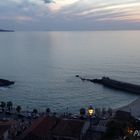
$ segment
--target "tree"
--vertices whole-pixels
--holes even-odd
[[[7,107],[10,112],[11,110],[13,105],[14,104],[10,101],[7,102]]]
[[[53,116],[56,117],[57,113],[55,112],[54,111]]]
[[[16,109],[17,112],[20,113],[22,108],[20,107],[22,106],[17,106]]]
[[[116,136],[116,138],[120,137],[124,137],[124,133],[126,129],[126,127],[125,123],[117,120],[112,120],[108,122],[106,126],[107,128],[107,129],[104,136],[105,136],[104,139],[111,140],[113,140]]]
[[[38,112],[38,110],[37,109],[33,109],[32,114],[33,112],[33,114],[35,117]]]
[[[86,115],[86,109],[85,108],[81,108],[80,111],[80,116],[82,117]]]
[[[49,115],[51,111],[50,108],[47,108],[46,110],[46,114]]]
[[[0,107],[1,105],[2,111],[4,111],[6,104],[6,103],[2,101]]]

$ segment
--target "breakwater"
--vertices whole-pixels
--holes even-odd
[[[140,94],[140,85],[133,84],[125,82],[115,80],[108,77],[103,77],[100,79],[90,79],[81,77],[78,75],[76,75],[76,77],[81,79],[83,81],[88,81],[93,83],[97,83],[102,85],[106,87],[114,89],[128,92],[138,94]]]
[[[9,86],[15,83],[14,81],[4,80],[6,79],[0,79],[0,87],[4,87]]]

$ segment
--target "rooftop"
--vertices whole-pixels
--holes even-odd
[[[50,132],[52,129],[56,124],[58,120],[56,117],[52,117],[46,116],[47,117],[42,117],[36,120],[29,129],[27,129],[23,135],[22,135],[20,139],[26,139],[28,137],[47,137]]]
[[[9,130],[10,126],[11,125],[6,125],[2,124],[1,126],[0,124],[0,137],[2,137],[4,133],[8,130]]]
[[[85,121],[81,120],[74,120],[66,119],[62,119],[54,129],[53,131],[53,135],[58,136],[65,136],[69,137],[78,138],[80,136],[83,126],[84,128]]]

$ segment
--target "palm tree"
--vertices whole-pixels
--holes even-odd
[[[21,106],[17,106],[16,109],[16,110],[19,114],[22,108],[21,107]]]
[[[80,111],[80,116],[83,117],[86,115],[86,109],[85,108],[81,108]]]
[[[0,107],[1,105],[2,111],[4,111],[6,104],[6,103],[2,101]]]
[[[10,101],[7,102],[7,107],[10,112],[11,110],[13,105],[14,104]]]
[[[46,114],[49,115],[51,111],[50,108],[47,108],[46,110]]]
[[[33,109],[33,111],[32,112],[35,117],[37,116],[35,115],[39,112],[38,111],[37,109]]]

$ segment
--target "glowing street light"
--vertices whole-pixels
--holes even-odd
[[[92,118],[94,114],[94,110],[92,106],[90,105],[88,108],[88,114],[90,121],[90,134],[91,136],[90,136],[92,140],[92,132],[91,133],[92,129]]]
[[[133,134],[134,130],[133,128],[128,128],[128,134],[132,135]]]
[[[92,106],[90,105],[88,109],[88,113],[89,117],[92,117],[94,114],[94,110]]]

